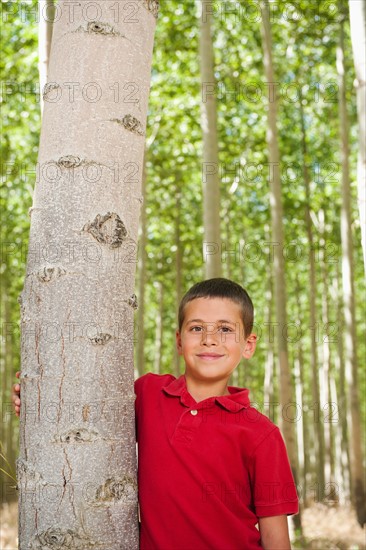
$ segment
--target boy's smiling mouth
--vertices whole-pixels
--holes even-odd
[[[204,352],[204,353],[197,354],[197,356],[203,359],[212,360],[218,359],[224,357],[224,355],[223,354],[211,353]]]

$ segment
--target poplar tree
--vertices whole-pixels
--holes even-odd
[[[133,315],[137,305],[134,289],[139,211],[142,202],[141,185],[154,31],[158,10],[158,0],[131,2],[120,0],[83,3],[61,1],[56,5],[48,80],[43,90],[44,108],[38,160],[38,173],[31,212],[31,226],[25,285],[21,296],[22,358],[21,376],[22,404],[20,431],[20,455],[17,466],[19,492],[19,547],[30,549],[81,548],[138,549],[138,537],[133,375]]]

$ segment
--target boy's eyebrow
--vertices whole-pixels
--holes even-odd
[[[188,321],[187,320],[187,324],[197,322],[209,324],[224,323],[234,325],[238,324],[231,321],[223,319],[221,319],[215,322],[208,322],[204,321],[201,319],[193,319]]]

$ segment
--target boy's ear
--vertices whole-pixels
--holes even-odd
[[[251,358],[255,352],[257,340],[257,336],[254,334],[250,334],[247,339],[245,345],[242,356],[247,359]]]
[[[180,355],[182,355],[182,351],[181,336],[179,330],[177,330],[176,333],[176,344],[177,350]]]

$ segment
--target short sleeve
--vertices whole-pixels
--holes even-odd
[[[257,517],[263,517],[281,515],[289,515],[298,513],[298,500],[295,482],[292,474],[286,449],[282,436],[278,428],[274,427],[273,429],[258,446],[253,455],[253,461],[251,467],[251,479],[253,499],[254,506]]]

